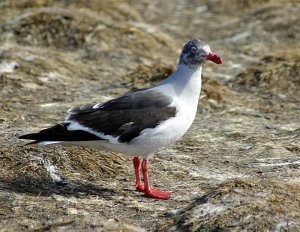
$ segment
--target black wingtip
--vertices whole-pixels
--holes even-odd
[[[22,139],[33,140],[35,139],[32,138],[35,133],[31,133],[33,134],[27,134],[19,136],[18,139]],[[36,140],[25,144],[25,146],[35,144],[37,144],[39,141]]]
[[[35,133],[28,134],[22,135],[18,139],[35,140],[34,142],[30,143],[31,144],[37,143],[45,141],[83,141],[98,140],[102,139],[97,136],[88,132],[80,130],[76,130],[72,131],[68,130],[68,127],[69,123],[61,123]]]
[[[31,140],[29,139],[35,140],[33,138],[35,134],[36,133],[30,133],[32,134],[27,134],[19,136],[18,138],[21,139],[26,139]]]

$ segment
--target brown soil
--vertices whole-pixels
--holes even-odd
[[[270,0],[252,1],[214,1],[210,0],[188,1],[139,1],[125,0],[119,1],[27,0],[13,1],[5,0],[0,3],[0,223],[3,231],[106,231],[110,230],[123,231],[300,231],[300,142],[300,52],[299,47],[300,31],[299,2]],[[197,37],[204,38],[224,60],[223,65],[206,64],[203,70],[203,86],[197,116],[192,127],[182,140],[160,151],[150,159],[151,179],[153,185],[173,192],[172,198],[167,201],[150,200],[134,190],[134,180],[131,158],[118,154],[77,147],[49,146],[25,146],[25,142],[17,139],[19,135],[47,127],[63,120],[66,111],[72,106],[95,102],[102,102],[129,91],[154,85],[175,71],[181,48],[185,41]]]

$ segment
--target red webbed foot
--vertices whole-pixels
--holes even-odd
[[[154,188],[149,188],[151,189],[147,190],[144,191],[145,195],[146,196],[151,198],[158,199],[166,200],[170,199],[171,195],[171,192],[162,191],[158,189]]]

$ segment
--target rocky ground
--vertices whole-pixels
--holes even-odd
[[[1,0],[0,5],[0,218],[1,231],[82,231],[86,230],[105,231],[109,230],[126,231],[300,231],[300,45],[300,1],[260,0],[251,1],[227,0],[177,0],[173,1],[143,0],[100,1],[66,0],[61,1],[47,0]],[[206,64],[203,73],[203,88],[196,119],[192,127],[182,140],[160,151],[150,159],[151,176],[153,185],[174,192],[169,201],[150,200],[134,190],[134,180],[131,158],[117,154],[76,147],[48,146],[24,146],[26,142],[16,139],[19,135],[41,129],[63,120],[65,113],[71,106],[94,102],[101,102],[135,89],[155,84],[175,70],[180,50],[186,41],[195,37],[205,39],[223,58],[223,65]]]

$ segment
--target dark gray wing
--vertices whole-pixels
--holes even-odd
[[[172,98],[166,96],[162,93],[152,90],[141,90],[120,97],[101,104],[93,105],[88,105],[81,107],[71,109],[66,119],[67,122],[76,122],[85,127],[89,128],[95,132],[99,132],[105,135],[110,135],[114,137],[119,137],[118,142],[129,142],[140,134],[145,128],[155,128],[160,123],[176,115],[176,107],[170,106],[172,102]]]

